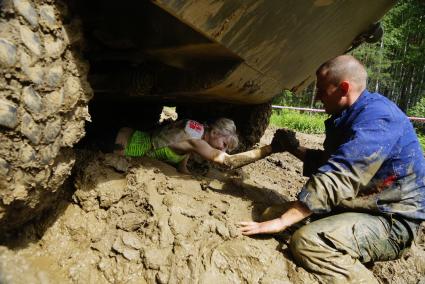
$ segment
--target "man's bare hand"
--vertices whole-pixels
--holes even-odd
[[[276,233],[282,231],[296,223],[311,215],[312,213],[304,204],[299,201],[291,201],[287,211],[279,218],[274,219],[260,223],[256,222],[240,222],[240,230],[243,235],[251,235],[265,233]]]
[[[289,151],[287,152],[293,153],[300,145],[298,139],[296,139],[295,132],[291,130],[284,129],[282,128],[283,129],[278,129],[275,133],[272,141],[271,144],[273,151],[274,152],[280,152]]]
[[[239,225],[241,226],[240,229],[241,233],[244,235],[265,234],[266,233],[276,233],[282,231],[287,228],[281,218],[277,218],[269,221],[258,223],[260,222],[255,222],[251,221],[247,222],[240,222]]]

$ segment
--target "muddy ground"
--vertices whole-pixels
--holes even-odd
[[[36,222],[27,226],[18,234],[5,241],[0,248],[0,283],[316,283],[315,278],[303,269],[295,265],[287,248],[289,237],[294,229],[280,234],[256,237],[245,237],[239,233],[236,222],[246,220],[261,220],[267,207],[275,204],[283,208],[286,201],[295,200],[296,194],[306,180],[301,176],[302,164],[290,155],[283,153],[276,154],[232,172],[226,172],[213,168],[207,172],[198,170],[202,175],[189,176],[180,174],[172,167],[161,162],[143,158],[130,159],[90,152],[80,152],[80,158],[74,174],[68,182],[64,201],[59,203]],[[379,263],[370,268],[382,283],[425,283],[425,235],[422,227],[420,235],[413,247],[399,260]],[[304,145],[319,148],[324,137],[311,135],[297,134]],[[274,128],[269,128],[259,144],[270,143]]]

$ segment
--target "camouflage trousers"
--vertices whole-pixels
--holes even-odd
[[[404,249],[409,247],[416,232],[414,225],[408,225],[405,221],[387,216],[380,216],[361,213],[342,213],[315,221],[302,227],[293,234],[290,244],[290,248],[297,263],[317,276],[321,282],[328,283],[379,283],[371,272],[362,264],[376,261],[392,260],[399,257]]]

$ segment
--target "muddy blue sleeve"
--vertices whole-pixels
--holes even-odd
[[[386,111],[381,108],[365,107],[356,117],[346,130],[350,132],[347,139],[333,153],[324,165],[322,165],[314,175],[312,175],[306,184],[299,193],[298,198],[302,202],[314,213],[325,213],[330,211],[333,207],[338,205],[341,201],[356,197],[360,189],[365,187],[369,183],[386,159],[390,154],[392,149],[399,139],[402,132],[402,124],[391,111]]]

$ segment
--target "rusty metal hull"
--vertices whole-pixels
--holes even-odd
[[[188,97],[194,96],[224,101],[256,104],[266,102],[285,89],[297,91],[313,79],[315,70],[326,60],[343,53],[350,47],[354,39],[371,25],[379,20],[396,2],[388,0],[292,0],[230,0],[226,1],[210,0],[157,0],[152,2],[211,41],[223,47],[240,58],[240,62],[225,74],[223,78],[201,89],[188,92],[180,91],[173,95]]]

